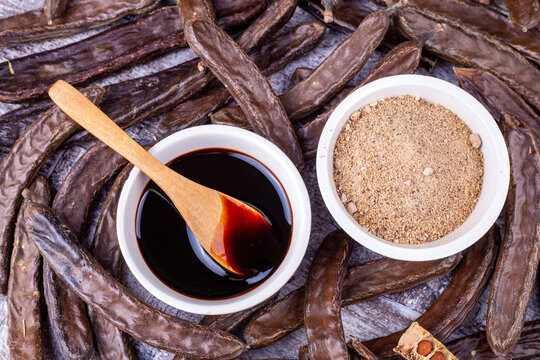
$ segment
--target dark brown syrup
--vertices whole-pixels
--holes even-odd
[[[250,229],[243,226],[247,219],[228,220],[224,233],[224,244],[227,254],[227,259],[234,269],[240,269],[249,276],[238,275],[226,270],[213,260],[200,245],[168,198],[154,182],[150,181],[143,192],[138,206],[136,224],[136,232],[141,253],[152,272],[167,286],[185,295],[201,299],[224,299],[240,295],[258,286],[271,275],[283,260],[289,247],[292,228],[292,221],[289,200],[282,186],[272,172],[259,162],[247,155],[227,149],[204,149],[181,156],[168,164],[170,168],[194,181],[227,194],[248,204],[264,215],[271,225],[271,229],[258,228]],[[230,219],[234,218],[236,204],[225,201],[224,205],[229,214]],[[254,234],[261,233],[268,235],[253,238]]]

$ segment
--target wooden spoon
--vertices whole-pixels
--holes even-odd
[[[128,135],[105,114],[74,87],[60,79],[50,89],[48,93],[55,104],[73,120],[140,169],[165,192],[186,222],[202,246],[215,261],[228,270],[241,275],[251,275],[263,269],[254,269],[253,264],[245,265],[250,250],[239,249],[239,245],[246,245],[246,234],[258,242],[261,237],[269,236],[273,237],[271,226],[266,218],[256,210],[241,201],[192,181],[177,173],[157,160]],[[243,235],[242,244],[238,244],[238,234]]]

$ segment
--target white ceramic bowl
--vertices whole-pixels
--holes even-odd
[[[229,126],[215,125],[205,125],[187,129],[174,134],[162,140],[150,149],[150,153],[163,163],[167,163],[181,155],[195,150],[209,148],[222,148],[236,150],[254,157],[271,170],[281,183],[290,200],[293,222],[291,241],[289,249],[281,264],[269,278],[257,287],[244,294],[224,300],[200,300],[183,295],[171,289],[155,276],[146,264],[138,247],[135,230],[137,205],[149,178],[136,168],[132,170],[123,188],[119,201],[117,219],[117,231],[121,252],[129,268],[137,279],[149,292],[162,301],[176,308],[193,313],[206,314],[222,314],[243,310],[262,302],[280,290],[296,270],[304,256],[308,244],[311,224],[311,214],[309,198],[305,185],[297,169],[285,154],[269,141],[251,132]]]
[[[348,234],[358,242],[371,250],[388,257],[403,260],[420,261],[438,259],[452,255],[470,246],[484,235],[494,223],[500,213],[505,201],[509,184],[509,158],[504,139],[496,123],[487,110],[472,96],[460,88],[448,82],[432,77],[417,75],[399,75],[380,79],[359,88],[343,100],[335,109],[324,128],[318,145],[316,162],[318,182],[324,201],[335,220]],[[473,132],[479,134],[482,140],[481,150],[484,158],[484,177],[479,199],[473,211],[465,222],[453,232],[438,240],[420,245],[405,245],[389,242],[375,236],[359,225],[347,211],[338,197],[333,177],[333,154],[336,141],[341,129],[353,112],[376,100],[400,95],[418,96],[430,102],[439,104],[451,110],[465,122]]]

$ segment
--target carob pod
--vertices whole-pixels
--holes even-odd
[[[156,7],[159,1],[155,0],[122,0],[118,1],[102,0],[70,0],[65,12],[50,25],[41,8],[9,17],[0,19],[0,46],[22,43],[59,37],[64,37],[98,27],[108,24],[130,14],[140,14],[145,13]]]
[[[461,259],[461,255],[458,254],[444,259],[424,262],[414,262],[402,261],[386,258],[381,259],[350,267],[346,276],[342,296],[342,307],[375,297],[406,290],[444,275],[453,269]],[[249,323],[244,331],[244,339],[250,347],[254,348],[268,345],[272,343],[301,326],[303,322],[304,296],[304,286],[289,293],[285,297],[262,309]]]
[[[96,228],[91,248],[92,253],[98,262],[110,275],[119,280],[121,273],[122,256],[119,247],[116,231],[116,218],[118,202],[122,188],[130,173],[132,166],[128,164],[120,173],[115,180],[102,207],[100,216]],[[129,340],[128,336],[102,316],[100,313],[91,308],[88,308],[88,314],[94,330],[96,347],[100,358],[104,360],[114,360],[118,359],[127,360],[133,360],[137,358]]]
[[[540,2],[537,0],[504,0],[509,13],[510,21],[518,26],[522,27],[524,32],[536,26],[540,23]]]
[[[507,17],[495,10],[481,5],[474,4],[464,0],[407,0],[407,5],[414,5],[441,15],[453,18],[462,24],[479,30],[511,46],[536,63],[540,65],[540,31],[533,29],[524,33],[520,27],[516,26],[509,22]],[[395,2],[398,0],[390,0]]]
[[[349,90],[348,94],[365,84],[383,77],[401,74],[409,74],[414,72],[418,66],[422,53],[422,43],[416,40],[403,43],[397,46],[384,57],[368,76],[359,86]],[[296,130],[300,142],[304,153],[306,157],[310,157],[315,156],[320,136],[327,121],[337,105],[337,104],[321,114],[316,118]]]
[[[493,277],[486,315],[486,331],[487,339],[494,353],[501,356],[507,354],[518,341],[525,319],[527,308],[535,281],[540,258],[540,155],[537,142],[531,132],[526,128],[516,126],[510,115],[505,115],[505,136],[509,152],[511,171],[511,181],[505,207],[505,230]]]
[[[447,286],[435,302],[416,321],[438,339],[442,342],[459,327],[474,307],[482,294],[492,273],[497,254],[497,249],[499,242],[499,229],[495,224],[484,236],[468,249],[462,261]],[[392,350],[396,345],[404,331],[400,331],[389,335],[364,342],[366,346],[375,354],[382,357],[393,357]]]
[[[341,294],[348,263],[353,249],[353,240],[341,230],[337,230],[328,235],[319,247],[312,262],[306,283],[304,307],[304,320],[310,358],[314,360],[349,359],[341,317]]]
[[[110,29],[84,40],[55,49],[30,55],[0,64],[0,101],[15,102],[42,96],[59,79],[75,84],[88,81],[96,77],[135,63],[140,60],[158,55],[173,48],[187,45],[182,32],[183,25],[175,5],[159,9],[136,20]],[[244,2],[237,11],[251,15],[251,8],[255,3],[264,4],[263,0],[253,0]],[[245,19],[235,18],[233,22],[225,21],[220,21],[219,25],[226,29],[240,25],[239,21]]]
[[[53,20],[61,16],[64,12],[70,0],[45,0],[44,2],[43,11],[45,16],[47,20],[47,25],[52,25]]]
[[[522,55],[507,45],[483,33],[461,24],[451,19],[420,8],[406,6],[398,11],[398,20],[401,28],[408,38],[419,38],[428,33],[433,32],[432,36],[426,40],[425,47],[436,54],[451,61],[470,67],[476,67],[490,70],[506,82],[536,108],[540,110],[540,70]]]
[[[49,208],[34,203],[25,209],[24,216],[25,230],[34,240],[40,252],[57,274],[90,306],[101,313],[115,325],[135,338],[150,345],[196,359],[211,359],[215,358],[232,359],[246,351],[246,345],[232,335],[188,322],[161,312],[148,306],[140,301],[121,284],[108,274],[87,251],[79,245],[73,235],[59,220]]]
[[[534,109],[525,102],[522,97],[513,90],[505,83],[489,71],[484,69],[464,68],[453,68],[454,72],[462,88],[471,94],[485,106],[490,112],[495,120],[500,120],[502,114],[507,113],[519,119],[531,130],[534,135],[537,142],[540,142],[540,116],[536,113]]]
[[[185,25],[185,32],[186,38],[191,48],[204,62],[227,88],[233,97],[241,106],[256,131],[272,141],[285,152],[297,166],[302,166],[303,158],[300,147],[291,124],[279,100],[268,83],[267,79],[261,74],[257,67],[229,36],[212,23],[199,20],[190,20]]]
[[[502,358],[493,353],[487,341],[484,330],[459,339],[454,340],[447,344],[448,349],[454,353],[456,357],[462,360],[494,360]],[[504,358],[513,359],[534,359],[540,357],[540,318],[538,320],[527,322],[523,328],[521,335],[517,343],[508,353]]]
[[[3,200],[0,204],[0,293],[4,293],[7,287],[10,254],[14,225],[17,212],[22,199],[22,191],[28,187],[41,167],[53,152],[77,129],[78,125],[71,121],[60,109],[55,106],[47,111],[30,125],[16,142],[11,150],[0,165],[0,196]],[[100,102],[104,92],[103,88],[90,88],[83,90],[83,94],[96,104]]]
[[[310,114],[322,106],[347,84],[363,66],[374,50],[380,43],[388,28],[389,22],[389,15],[387,11],[382,11],[367,16],[353,33],[346,39],[314,70],[312,74],[281,96],[280,99],[291,121],[296,121]]]
[[[25,198],[21,206],[15,230],[13,251],[11,259],[11,268],[7,294],[7,308],[8,340],[10,359],[15,360],[42,360],[44,356],[43,331],[41,313],[41,255],[33,242],[22,229],[22,211],[30,201],[43,204],[49,204],[51,196],[49,185],[44,177],[38,176],[30,187],[24,194]]]
[[[55,196],[52,207],[64,224],[68,226],[73,234],[78,238],[82,234],[87,214],[96,194],[102,187],[126,162],[124,158],[112,151],[104,151],[105,145],[99,142],[82,156],[74,165]],[[108,329],[100,327],[92,329],[86,310],[84,302],[60,280],[50,268],[48,264],[44,263],[44,286],[47,303],[49,322],[54,336],[63,355],[69,358],[85,358],[94,351],[92,338],[99,343],[105,342],[115,335],[104,332]],[[130,354],[129,350],[118,348],[119,353]],[[88,247],[88,243],[82,245]]]

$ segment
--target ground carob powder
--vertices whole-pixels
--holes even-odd
[[[483,160],[480,137],[473,133],[462,120],[447,108],[407,95],[378,100],[353,113],[339,134],[334,151],[334,178],[338,194],[347,210],[357,222],[373,234],[388,241],[405,244],[419,244],[439,239],[459,227],[471,213],[478,199],[483,180]]]

